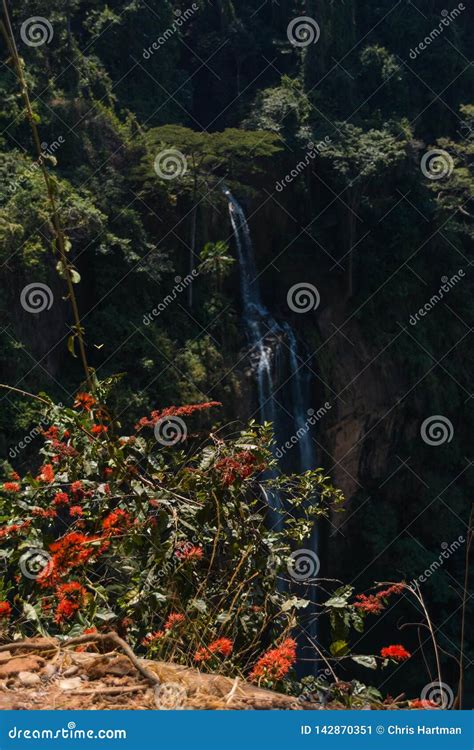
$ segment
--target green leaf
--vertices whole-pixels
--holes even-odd
[[[370,669],[377,669],[377,662],[374,656],[366,655],[357,655],[351,657],[353,661],[360,665]]]
[[[75,336],[73,333],[72,335],[68,337],[67,344],[68,351],[69,351],[71,355],[75,358],[77,358],[77,356],[75,352]]]
[[[330,651],[333,656],[341,656],[346,655],[349,651],[349,645],[346,641],[338,640],[333,642],[330,646]]]

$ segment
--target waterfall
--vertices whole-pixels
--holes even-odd
[[[296,337],[290,325],[286,322],[280,324],[273,317],[262,301],[250,230],[243,210],[229,190],[223,190],[226,196],[239,262],[243,320],[251,348],[250,356],[256,379],[260,422],[269,421],[273,423],[274,433],[277,444],[282,445],[293,436],[297,436],[298,456],[296,461],[292,453],[294,471],[303,472],[316,467],[311,432],[308,423],[308,416],[313,413],[309,408],[309,370],[302,366]],[[274,511],[282,508],[284,500],[276,491],[267,496],[270,509]],[[316,552],[318,546],[317,531],[315,527],[308,543]],[[277,528],[281,527],[279,513],[272,512],[270,522]],[[307,628],[311,637],[316,637],[317,632],[315,619]],[[316,591],[312,588],[309,595],[314,604],[316,600]]]

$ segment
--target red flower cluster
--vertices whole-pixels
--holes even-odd
[[[152,646],[154,642],[163,638],[166,634],[167,633],[163,630],[159,630],[161,631],[156,631],[152,633],[145,637],[142,641],[142,645],[146,647]]]
[[[0,619],[7,619],[10,617],[11,613],[11,606],[9,602],[5,601],[1,601],[0,604]]]
[[[52,464],[46,464],[40,468],[40,471],[37,477],[36,476],[37,481],[40,481],[51,484],[50,483],[54,482],[55,476]]]
[[[441,708],[437,704],[429,700],[416,699],[409,702],[410,708],[413,709],[432,709]]]
[[[396,661],[403,661],[410,658],[411,654],[401,645],[392,645],[385,647],[381,649],[381,654],[382,658],[390,658]]]
[[[394,584],[388,588],[380,591],[375,594],[366,595],[364,594],[360,594],[356,596],[357,600],[354,605],[357,608],[367,613],[379,615],[385,608],[385,604],[383,600],[387,600],[392,595],[397,595],[401,594],[404,588],[404,584],[398,583],[399,584]]]
[[[165,418],[172,417],[181,417],[190,416],[196,412],[207,410],[213,407],[220,406],[222,402],[212,401],[198,404],[187,405],[178,407],[174,406],[168,407],[160,411],[156,410],[152,411],[149,417],[142,417],[135,426],[136,431],[145,427],[153,427],[159,421]]]
[[[0,528],[0,539],[9,537],[9,536],[22,530],[28,529],[32,522],[28,520],[17,524],[14,524]]]
[[[239,478],[244,479],[252,475],[257,471],[261,471],[264,467],[263,465],[258,463],[257,457],[250,451],[241,451],[233,456],[224,458],[220,460],[215,464],[215,468],[221,475],[222,481],[226,486],[230,486]]]
[[[185,542],[182,547],[175,551],[175,555],[179,559],[190,562],[202,559],[203,555],[203,548],[199,546],[188,546]]]
[[[185,621],[185,615],[178,613],[171,613],[168,617],[164,625],[165,630],[169,630]]]
[[[59,505],[66,505],[68,504],[70,499],[66,492],[59,492],[54,495],[53,500],[54,505],[58,506]]]
[[[79,582],[72,582],[58,586],[56,593],[58,600],[58,604],[55,615],[55,621],[59,624],[70,619],[74,616],[81,606],[85,604],[87,600],[87,591]]]
[[[108,431],[108,427],[104,425],[99,424],[97,425],[93,425],[91,428],[90,432],[95,435],[105,434]]]
[[[117,535],[126,531],[132,523],[132,520],[128,512],[121,509],[117,509],[109,514],[102,522],[102,526],[105,532],[109,535]]]
[[[82,408],[86,410],[86,411],[90,411],[92,407],[96,404],[96,399],[88,393],[82,393],[77,393],[74,403],[74,408]]]
[[[94,556],[98,556],[105,550],[108,543],[103,541],[101,537],[93,536],[87,536],[78,532],[70,532],[55,542],[50,545],[49,549],[53,553],[51,564],[46,567],[44,577],[40,576],[37,580],[40,585],[48,586],[56,584],[65,573],[86,563]],[[92,544],[99,541],[103,542],[99,549]]]
[[[19,483],[17,482],[5,482],[3,485],[4,490],[8,492],[19,492],[21,487]]]
[[[206,662],[216,655],[222,656],[224,658],[228,657],[232,653],[233,647],[233,642],[231,639],[223,637],[214,641],[207,647],[199,648],[193,659],[197,662]]]
[[[296,661],[296,642],[290,638],[284,641],[280,646],[270,650],[261,657],[253,668],[249,676],[250,680],[255,681],[261,678],[272,681],[277,681],[282,679],[288,672]]]

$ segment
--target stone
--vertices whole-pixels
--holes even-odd
[[[23,671],[18,673],[18,677],[20,681],[25,687],[29,687],[34,686],[42,682],[38,674],[34,672]]]

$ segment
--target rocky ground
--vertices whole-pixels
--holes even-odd
[[[206,674],[174,664],[131,658],[118,647],[103,653],[103,644],[71,646],[63,644],[54,639],[39,638],[0,646],[0,709],[34,710],[49,709],[127,709],[131,710],[162,709],[275,709],[298,710],[302,707],[294,698],[260,689],[241,680]]]

